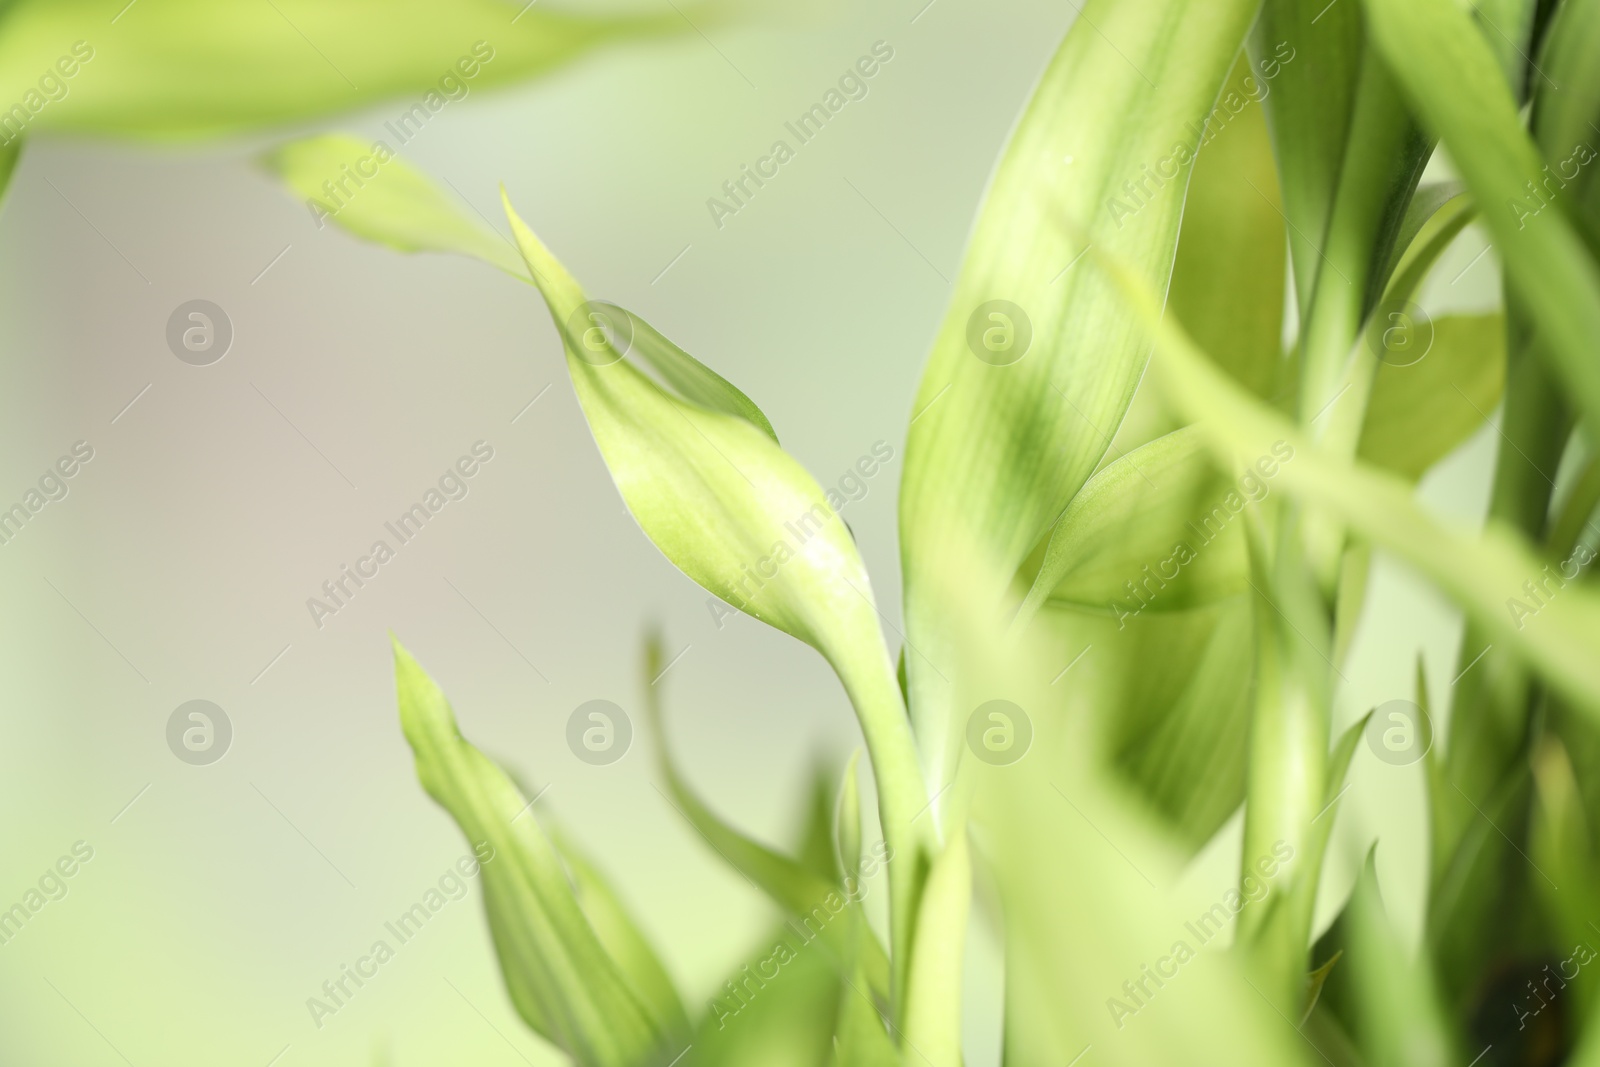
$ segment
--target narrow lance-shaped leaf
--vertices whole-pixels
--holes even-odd
[[[972,870],[965,829],[955,831],[933,864],[919,908],[904,1030],[910,1057],[931,1067],[962,1067],[961,1023],[963,962],[971,900]]]
[[[1245,0],[1089,0],[1050,64],[997,167],[914,404],[900,504],[910,702],[928,775],[935,788],[949,779],[954,747],[949,674],[958,651],[948,641],[950,605],[939,602],[937,572],[969,564],[957,555],[970,549],[991,557],[996,573],[1013,573],[1096,468],[1128,406],[1150,348],[1098,277],[1078,263],[1086,242],[1065,238],[1056,222],[1062,212],[1094,221],[1086,240],[1127,257],[1150,283],[1164,290],[1171,270],[1187,178],[1204,124],[1258,6]]]
[[[661,770],[674,806],[719,857],[766,893],[791,916],[804,920],[840,893],[840,885],[793,858],[756,841],[724,821],[696,794],[679,770],[672,757],[665,730],[658,685],[646,686],[646,708],[658,741]],[[836,960],[859,957],[861,967],[875,993],[887,999],[889,992],[888,960],[874,935],[867,931],[859,951],[854,946],[855,935],[839,923],[821,924],[821,935],[827,939]],[[647,644],[646,675],[652,679],[659,675],[663,658],[658,635],[652,634]],[[856,821],[855,861],[840,868],[845,875],[858,879],[863,869],[860,861],[859,796],[853,801]],[[846,804],[840,803],[839,824],[843,828]],[[852,759],[846,781],[856,768]],[[854,890],[858,882],[844,888]]]
[[[450,813],[474,847],[484,843],[489,851],[479,855],[488,920],[511,999],[527,1023],[586,1067],[637,1067],[677,1053],[686,1039],[679,1017],[652,1017],[643,998],[603,945],[578,902],[559,855],[532,818],[523,817],[528,803],[503,771],[462,738],[447,700],[421,668],[396,642],[395,669],[402,727],[416,756],[418,776],[427,792]]]
[[[1505,323],[1502,314],[1448,316],[1432,322],[1432,348],[1416,363],[1383,363],[1375,376],[1358,452],[1362,459],[1414,480],[1483,427],[1488,416],[1498,407],[1505,383]]]
[[[1217,473],[1197,431],[1186,427],[1139,448],[1098,473],[1074,499],[1053,530],[1040,570],[1017,617],[1024,624],[1045,601],[1121,615],[1138,603],[1129,590],[1145,580],[1150,561],[1172,561],[1174,572],[1160,575],[1159,595],[1151,595],[1150,608],[1160,611],[1180,610],[1221,600],[1245,590],[1244,544],[1236,523],[1217,523],[1212,513],[1232,488],[1231,481]],[[1204,551],[1175,552],[1174,546],[1196,541],[1206,522],[1212,523]]]
[[[264,156],[264,164],[297,195],[305,197],[320,228],[330,222],[355,236],[405,253],[424,252],[452,253],[478,259],[529,283],[534,279],[515,244],[459,210],[454,200],[425,175],[398,157],[390,160],[361,186],[361,195],[340,203],[332,202],[326,188],[343,179],[345,171],[373,152],[370,144],[346,134],[325,134],[286,144]],[[669,387],[691,403],[746,419],[776,441],[776,435],[762,410],[738,388],[694,358],[639,317],[616,305],[595,301],[584,332],[591,340],[598,336],[588,330],[622,329],[632,340],[626,357],[640,359]]]
[[[1283,369],[1283,327],[1287,245],[1278,176],[1264,110],[1276,79],[1266,77],[1267,71],[1283,72],[1281,61],[1273,59],[1261,70],[1242,52],[1222,93],[1223,106],[1237,102],[1240,113],[1203,141],[1187,191],[1167,307],[1206,350],[1225,354],[1229,373],[1259,397],[1274,398]]]
[[[568,273],[506,203],[513,233],[563,339],[568,369],[598,447],[628,507],[647,535],[677,567],[722,600],[818,648],[839,676],[857,712],[878,783],[880,817],[889,847],[901,858],[890,866],[892,940],[898,990],[908,955],[913,903],[919,875],[920,831],[912,822],[926,803],[914,745],[891,662],[884,648],[868,577],[850,532],[835,514],[814,479],[766,434],[747,419],[700,407],[673,397],[623,359],[625,322],[609,319],[603,330],[589,320],[594,308]]]

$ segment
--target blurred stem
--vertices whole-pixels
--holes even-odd
[[[1322,856],[1314,824],[1323,809],[1328,762],[1331,644],[1327,612],[1301,557],[1302,512],[1281,504],[1276,510],[1279,527],[1274,536],[1261,517],[1252,513],[1248,530],[1257,644],[1255,704],[1250,743],[1241,879],[1262,880],[1262,861],[1275,860],[1280,868],[1265,906],[1241,911],[1235,940],[1266,984],[1263,993],[1281,1012],[1298,1017],[1308,963],[1312,915]]]

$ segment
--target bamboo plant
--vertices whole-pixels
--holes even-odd
[[[484,903],[510,998],[528,1026],[584,1067],[664,1067],[669,1064],[1119,1064],[1600,1064],[1592,947],[1599,937],[1600,598],[1589,578],[1600,495],[1600,187],[1592,175],[1600,118],[1600,1],[1577,0],[1088,0],[1039,81],[994,171],[908,421],[899,511],[903,640],[889,648],[854,538],[751,398],[622,307],[592,300],[505,199],[513,248],[398,160],[331,218],[355,235],[402,250],[466,253],[532,285],[549,309],[577,398],[624,502],[665,557],[716,597],[814,647],[835,671],[858,716],[873,788],[864,794],[853,762],[792,852],[754,841],[703,804],[672,762],[661,708],[652,706],[665,783],[687,818],[785,917],[768,948],[693,1013],[613,890],[555,823],[516,817],[528,802],[512,778],[464,740],[447,700],[404,648],[395,647],[400,716],[424,787],[473,839],[509,859],[484,870]],[[1316,924],[1325,855],[1352,759],[1389,743],[1421,758],[1430,835],[1425,934],[1415,950],[1398,943],[1371,860],[1330,927]],[[1431,692],[1420,670],[1410,716],[1390,709],[1333,727],[1375,551],[1403,562],[1453,601],[1465,618],[1453,688]],[[1492,417],[1499,449],[1483,528],[1447,524],[1418,502],[1417,481]],[[1416,304],[1439,257],[1476,222],[1504,268],[1500,310],[1430,319]],[[990,922],[1005,946],[1004,1026],[998,1050],[963,1032],[963,952],[972,922]],[[1243,809],[1237,886],[1197,909],[1173,891],[1180,872]],[[301,197],[313,198],[363,143],[329,134],[282,147],[268,163]],[[887,921],[869,920],[860,887],[883,869]],[[749,567],[783,549],[771,576],[752,584]]]

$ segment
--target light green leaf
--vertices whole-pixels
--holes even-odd
[[[839,978],[838,963],[821,947],[800,937],[791,926],[779,925],[764,942],[752,947],[720,988],[713,990],[708,1012],[697,1031],[694,1042],[677,1067],[829,1067],[843,984]]]
[[[1048,779],[1026,758],[1015,766],[990,770],[979,801],[979,821],[1004,897],[1007,960],[1005,1063],[1010,1067],[1064,1065],[1081,1056],[1105,1067],[1148,1067],[1157,1064],[1221,1067],[1255,1064],[1301,1067],[1320,1060],[1251,987],[1235,955],[1193,934],[1189,927],[1211,901],[1186,900],[1166,891],[1176,857],[1163,849],[1159,833],[1136,816],[1136,808],[1081,770]],[[1160,967],[1164,975],[1160,988],[1145,976]]]
[[[1286,226],[1281,210],[1277,171],[1263,105],[1245,102],[1239,114],[1202,143],[1187,192],[1167,308],[1205,350],[1224,354],[1227,372],[1258,396],[1271,399],[1277,391],[1283,362],[1283,319],[1286,276]],[[1271,91],[1271,81],[1265,81],[1243,53],[1222,92],[1222,99],[1248,100]]]
[[[329,220],[356,236],[404,252],[449,252],[480,259],[515,276],[527,278],[527,269],[515,247],[499,235],[468,219],[432,181],[401,158],[389,158],[347,198],[339,194],[334,183],[343,182],[352,189],[345,172],[373,156],[373,144],[348,135],[335,133],[316,136],[285,144],[262,158],[266,166],[299,196],[305,198],[320,229]]]
[[[492,852],[479,854],[486,912],[511,1000],[529,1025],[586,1067],[639,1067],[666,1053],[676,1053],[684,1035],[674,1029],[678,1019],[650,1017],[647,998],[634,989],[591,926],[577,900],[561,858],[527,812],[527,802],[504,772],[461,737],[453,712],[441,691],[397,641],[394,646],[397,689],[402,727],[416,757],[418,778],[429,794],[452,816],[475,849],[485,845]]]
[[[1425,959],[1413,959],[1406,953],[1385,912],[1376,877],[1374,845],[1349,903],[1349,965],[1354,975],[1356,1035],[1371,1067],[1452,1067],[1468,1061],[1459,1047]]]
[[[836,1026],[834,1067],[902,1067],[904,1061],[885,1027],[885,1021],[875,1006],[863,991],[865,987],[860,981],[840,984],[841,1001]]]
[[[1046,71],[995,172],[914,404],[900,502],[910,703],[929,780],[948,781],[956,747],[947,676],[957,652],[949,642],[950,606],[939,599],[939,571],[969,564],[972,551],[992,558],[994,572],[1009,575],[1022,563],[1098,465],[1131,400],[1149,349],[1095,273],[1081,269],[1087,241],[1130,258],[1148,282],[1164,290],[1172,268],[1185,186],[1201,127],[1233,63],[1257,6],[1247,0],[1089,0]],[[1065,239],[1058,222],[1062,214],[1089,221],[1086,240]],[[1006,593],[1004,584],[990,591],[997,603]]]
[[[810,475],[766,434],[746,419],[703,408],[669,395],[623,359],[612,343],[616,335],[601,330],[597,352],[583,335],[590,307],[581,288],[506,203],[515,238],[563,338],[569,372],[598,447],[628,507],[645,532],[669,560],[717,597],[818,649],[840,677],[860,719],[878,786],[880,818],[889,847],[904,858],[890,867],[892,940],[897,969],[906,967],[922,833],[912,822],[926,804],[914,746],[892,665],[883,644],[869,580],[852,537]]]
[[[319,227],[331,221],[355,236],[404,252],[446,252],[476,258],[525,281],[532,281],[527,265],[512,242],[467,217],[431,179],[399,158],[389,160],[347,200],[330,197],[325,186],[340,181],[344,171],[372,153],[372,145],[347,135],[329,133],[286,144],[264,157],[265,165],[311,206]],[[671,390],[692,403],[746,419],[776,441],[776,433],[760,408],[737,388],[666,338],[641,318],[616,305],[597,301],[581,322],[580,338],[595,345],[595,356],[602,359],[610,338],[626,339],[624,356],[641,358]]]
[[[1472,620],[1497,636],[1586,713],[1600,718],[1600,596],[1572,585],[1539,607],[1536,619],[1512,609],[1526,582],[1542,577],[1546,566],[1514,535],[1492,522],[1477,540],[1446,528],[1419,508],[1406,482],[1364,465],[1341,463],[1310,446],[1293,426],[1224,377],[1176,326],[1162,320],[1156,298],[1135,275],[1109,260],[1104,263],[1155,336],[1164,356],[1171,402],[1200,422],[1219,461],[1260,454],[1270,441],[1284,440],[1295,449],[1295,461],[1283,465],[1279,479],[1290,491],[1341,519],[1359,534],[1396,553],[1458,602]]]
[[[825,907],[828,899],[840,895],[835,870],[825,876],[812,867],[756,841],[726,823],[709,808],[684,779],[672,757],[663,722],[660,690],[654,685],[646,686],[646,708],[658,741],[661,772],[666,781],[671,802],[723,861],[745,876],[792,916],[804,920]],[[875,936],[868,931],[859,954],[872,989],[886,999],[889,993],[888,961]],[[841,923],[824,922],[819,925],[835,959],[853,958],[857,953],[852,940],[857,935]],[[646,678],[658,677],[663,659],[659,637],[653,633],[647,643]],[[861,870],[859,859],[844,872],[853,875]],[[859,854],[859,803],[857,799],[857,849]],[[825,814],[823,821],[824,831],[831,819]]]
[[[1059,652],[1050,669],[1051,678],[1070,668],[1052,692],[1058,691],[1056,713],[1064,717],[1081,716],[1095,722],[1107,763],[1123,775],[1184,848],[1197,852],[1238,808],[1243,798],[1253,672],[1253,626],[1248,599],[1242,595],[1186,611],[1144,611],[1127,619],[1046,605],[1037,617],[1036,628],[1047,634]]]
[[[1251,43],[1251,54],[1257,63],[1277,72],[1265,104],[1278,160],[1300,322],[1307,320],[1314,282],[1322,268],[1321,255],[1346,150],[1354,108],[1363,47],[1360,12],[1353,4],[1333,3],[1324,10],[1302,0],[1265,0]]]
[[[839,869],[846,875],[851,875],[860,868],[862,852],[862,816],[860,795],[857,773],[860,752],[853,752],[843,774],[836,811],[836,840]]]
[[[918,1061],[933,1067],[962,1067],[961,1035],[963,962],[971,900],[972,870],[965,830],[955,831],[933,863],[919,906],[904,1028],[904,1043],[915,1051]]]
[[[1408,365],[1384,362],[1376,374],[1358,451],[1362,459],[1414,480],[1482,428],[1499,404],[1505,381],[1505,322],[1502,314],[1449,316],[1432,322],[1432,347],[1419,361]]]
[[[644,1002],[651,1017],[661,1021],[668,1035],[686,1038],[691,1031],[688,1018],[674,983],[650,943],[625,906],[593,863],[569,836],[557,829],[552,829],[550,836],[569,872],[578,903],[604,949]]]
[[[222,135],[313,118],[397,98],[387,117],[398,132],[388,138],[392,149],[418,133],[442,109],[491,87],[547,73],[595,48],[619,41],[688,32],[690,26],[680,14],[609,15],[561,13],[537,7],[522,13],[500,0],[287,0],[256,3],[216,3],[209,0],[141,0],[19,0],[7,6],[0,37],[0,100],[19,101],[60,58],[75,59],[68,94],[39,111],[29,128],[168,140]],[[688,15],[704,20],[708,10],[697,4]]]
[[[1054,528],[1040,570],[1018,614],[1018,624],[1025,623],[1043,603],[1122,616],[1130,612],[1183,610],[1231,597],[1245,590],[1246,563],[1240,525],[1232,521],[1249,493],[1217,473],[1197,431],[1185,428],[1147,444],[1104,468],[1076,496]],[[1254,476],[1249,485],[1264,494],[1268,483]]]
[[[1522,128],[1517,109],[1484,37],[1454,0],[1364,0],[1373,37],[1425,121],[1442,137],[1469,188],[1480,203],[1513,289],[1539,327],[1543,345],[1593,430],[1600,427],[1600,363],[1593,359],[1593,339],[1600,335],[1600,271],[1588,255],[1562,210],[1542,210],[1542,200],[1531,195],[1527,183],[1542,187],[1544,161]],[[1545,194],[1560,200],[1561,191]]]
[[[1545,161],[1558,168],[1569,160],[1577,144],[1595,145],[1593,124],[1600,119],[1600,65],[1593,60],[1600,51],[1600,0],[1566,0],[1557,7],[1544,38],[1544,48],[1531,82],[1534,99],[1530,124]],[[1571,181],[1569,210],[1593,257],[1600,257],[1600,186],[1591,167],[1583,167]],[[1571,174],[1570,162],[1561,173]]]

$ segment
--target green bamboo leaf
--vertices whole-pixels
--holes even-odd
[[[1497,636],[1584,712],[1600,718],[1600,596],[1580,587],[1564,584],[1557,595],[1540,599],[1537,606],[1524,601],[1526,583],[1549,580],[1547,568],[1516,536],[1493,522],[1477,540],[1447,529],[1420,509],[1405,482],[1364,465],[1341,463],[1310,446],[1289,422],[1241,390],[1212,366],[1178,327],[1161,319],[1158,300],[1136,275],[1109,259],[1103,263],[1154,335],[1164,355],[1170,401],[1202,425],[1218,460],[1257,455],[1272,441],[1285,440],[1294,448],[1295,461],[1282,467],[1281,484],[1306,501],[1328,511],[1363,536],[1396,553],[1458,602],[1473,621]]]
[[[1594,144],[1594,123],[1600,120],[1600,71],[1593,59],[1600,50],[1600,0],[1568,0],[1557,7],[1544,39],[1546,44],[1531,84],[1534,89],[1531,128],[1546,162],[1562,170],[1564,181],[1570,172],[1570,163],[1563,167],[1577,143]],[[1571,198],[1565,205],[1587,244],[1592,257],[1600,258],[1600,187],[1591,168],[1586,167],[1570,180]]]
[[[1600,425],[1600,365],[1592,357],[1593,338],[1600,335],[1600,274],[1562,210],[1546,211],[1544,206],[1565,196],[1522,127],[1514,101],[1484,37],[1454,0],[1363,0],[1373,37],[1425,121],[1440,135],[1473,195],[1485,206],[1484,219],[1494,237],[1512,288],[1539,327],[1542,345],[1593,429]],[[1414,46],[1423,39],[1430,43],[1425,50]]]
[[[1432,322],[1433,345],[1421,360],[1411,364],[1383,363],[1375,377],[1357,454],[1363,459],[1414,481],[1482,427],[1499,404],[1505,382],[1505,322],[1502,314],[1449,316]]]
[[[971,900],[972,869],[965,831],[957,830],[934,861],[919,906],[904,1028],[904,1041],[928,1067],[962,1067],[961,1036],[963,962]]]
[[[910,701],[929,780],[948,781],[956,746],[947,674],[956,652],[948,642],[949,606],[938,600],[940,570],[965,565],[960,554],[975,551],[994,558],[996,573],[1014,573],[1099,464],[1135,390],[1149,349],[1093,272],[1080,270],[1085,241],[1064,239],[1056,222],[1062,213],[1093,220],[1086,240],[1127,255],[1150,282],[1165,290],[1177,241],[1185,185],[1205,119],[1233,63],[1257,5],[1242,0],[1089,0],[1050,63],[998,166],[976,223],[950,306],[922,378],[908,434],[900,507]],[[998,601],[1007,591],[1003,583],[990,593]]]
[[[849,531],[837,517],[815,480],[769,436],[746,419],[706,409],[670,396],[621,357],[617,332],[601,330],[595,346],[587,318],[593,307],[575,281],[506,202],[515,238],[563,339],[569,373],[598,447],[624,500],[645,533],[680,570],[727,603],[815,647],[834,668],[858,713],[878,787],[880,819],[889,848],[904,858],[890,867],[891,925],[896,968],[906,967],[922,832],[912,822],[926,804],[915,749],[892,664],[884,647],[868,576]]]
[[[393,645],[401,724],[416,757],[417,773],[424,788],[456,821],[471,844],[491,850],[480,855],[485,908],[510,997],[527,1024],[586,1067],[639,1067],[678,1054],[684,1035],[674,1029],[677,1019],[651,1017],[647,998],[633,988],[596,933],[577,900],[560,856],[526,811],[528,803],[505,773],[462,738],[447,699],[414,659],[397,642]]]
[[[1235,938],[1262,978],[1264,995],[1287,1016],[1303,1007],[1303,979],[1309,968],[1308,950],[1327,828],[1319,825],[1328,797],[1332,626],[1304,558],[1301,529],[1294,512],[1276,502],[1267,515],[1247,514],[1256,643],[1254,708],[1251,720],[1241,879],[1256,877],[1255,863],[1281,840],[1294,850],[1294,865],[1280,890],[1265,907],[1241,914]]]
[[[1048,600],[1057,608],[1070,607],[1122,616],[1130,612],[1183,610],[1232,597],[1244,591],[1246,566],[1240,525],[1232,521],[1249,498],[1268,492],[1268,482],[1252,472],[1246,488],[1216,473],[1197,430],[1183,429],[1153,441],[1107,466],[1086,484],[1054,527],[1038,574],[1017,616],[1023,624]]]
[[[720,858],[751,881],[789,914],[802,922],[809,920],[828,942],[835,960],[858,955],[852,940],[857,935],[844,924],[832,922],[828,901],[840,899],[841,889],[850,889],[846,897],[857,896],[860,886],[840,887],[839,868],[834,867],[831,827],[833,812],[825,808],[810,822],[819,827],[829,860],[826,873],[758,842],[726,823],[709,808],[683,777],[672,757],[665,731],[659,687],[646,686],[646,711],[658,740],[659,763],[672,803]],[[889,992],[888,960],[874,935],[868,932],[859,954],[872,991],[887,999]],[[663,660],[659,635],[651,634],[646,645],[646,678],[658,677]],[[844,873],[859,880],[863,867],[858,857],[853,865],[843,868]],[[857,799],[857,849],[859,853],[859,803]]]
[[[1303,324],[1309,315],[1313,285],[1322,267],[1321,255],[1349,137],[1363,50],[1360,10],[1353,4],[1335,3],[1322,10],[1302,0],[1265,0],[1251,43],[1251,53],[1258,64],[1271,63],[1277,72],[1265,105],[1278,160],[1300,320]]]
[[[660,1020],[667,1034],[686,1040],[691,1031],[689,1020],[675,985],[650,942],[600,871],[569,836],[557,829],[551,829],[550,836],[569,872],[578,903],[604,949],[643,1001],[651,1017]]]
[[[1283,319],[1286,278],[1286,229],[1271,142],[1263,106],[1244,101],[1270,98],[1272,83],[1242,53],[1222,93],[1223,108],[1230,98],[1242,102],[1240,113],[1202,144],[1188,187],[1167,307],[1205,350],[1225,354],[1227,372],[1258,396],[1269,399],[1276,394],[1283,365]]]
[[[829,1067],[842,987],[837,962],[827,952],[798,935],[791,926],[781,925],[748,952],[720,988],[714,990],[706,1016],[697,1030],[694,1043],[676,1067]]]
[[[1095,722],[1107,764],[1120,773],[1183,847],[1197,852],[1238,809],[1243,798],[1253,676],[1253,626],[1248,598],[1242,595],[1186,611],[1145,611],[1126,619],[1046,604],[1034,624],[1060,652],[1050,671],[1052,677],[1071,667],[1060,686],[1058,714],[1084,716]],[[1125,615],[1138,607],[1138,601],[1123,601]],[[1158,671],[1148,669],[1153,661],[1162,664]]]
[[[1067,1064],[1085,1052],[1105,1067],[1139,1067],[1170,1063],[1206,1067],[1265,1064],[1299,1067],[1321,1061],[1250,986],[1235,953],[1222,951],[1197,923],[1194,911],[1165,891],[1176,856],[1164,849],[1161,834],[1091,772],[1045,778],[1041,765],[1026,761],[994,771],[979,797],[977,813],[1003,895],[1007,959],[1005,1063],[1017,1067]],[[1263,907],[1278,892],[1274,886],[1266,898],[1244,905],[1239,894],[1210,901],[1223,911]]]
[[[374,158],[374,144],[346,134],[330,133],[288,143],[263,156],[263,164],[298,196],[304,198],[320,228],[330,221],[356,236],[404,252],[448,252],[476,258],[516,276],[527,279],[527,269],[513,244],[462,214],[453,201],[426,176],[398,157],[383,160],[375,176],[365,180],[347,200],[338,193],[336,182],[351,187],[346,173],[361,161]]]
[[[1376,880],[1374,845],[1349,903],[1349,965],[1354,974],[1356,1035],[1372,1067],[1455,1067],[1471,1058],[1462,1054],[1426,962],[1409,958],[1386,915]]]
[[[561,13],[538,7],[520,14],[495,0],[280,0],[259,4],[221,4],[198,0],[165,0],[126,9],[126,0],[21,0],[7,5],[0,39],[0,97],[8,102],[39,98],[40,72],[74,71],[56,82],[69,90],[34,112],[29,128],[165,140],[229,134],[347,111],[393,98],[391,148],[398,148],[446,106],[484,89],[551,72],[593,49],[615,42],[684,33],[690,25],[676,13],[643,15]],[[703,23],[713,13],[697,4],[687,14]]]
[[[862,990],[866,987],[858,981],[841,984],[841,1001],[836,1025],[834,1067],[902,1067],[904,1061],[885,1027],[885,1020]]]
[[[282,145],[262,158],[265,166],[298,195],[305,197],[319,226],[331,222],[355,236],[403,252],[443,252],[473,257],[523,280],[532,282],[527,265],[513,243],[467,216],[429,177],[399,158],[389,160],[346,201],[327,193],[357,162],[373,155],[373,145],[345,134],[325,134]],[[596,302],[582,322],[579,336],[596,344],[596,358],[602,358],[608,334],[629,338],[626,355],[644,361],[668,388],[695,405],[745,418],[776,441],[776,435],[767,417],[748,396],[662,335],[643,319],[616,305]]]

